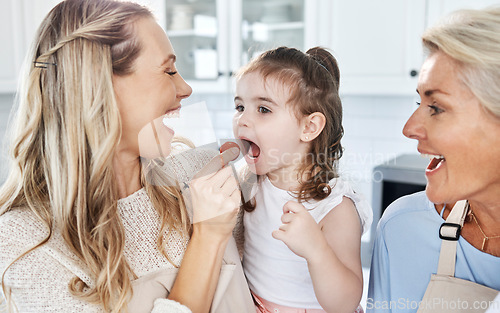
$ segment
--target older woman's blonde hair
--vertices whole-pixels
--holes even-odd
[[[461,78],[464,83],[479,100],[484,107],[494,115],[500,118],[500,5],[480,10],[460,10],[453,13],[436,25],[426,30],[422,37],[424,46],[430,54],[440,50],[461,64]]]
[[[106,311],[119,312],[125,309],[132,290],[131,281],[135,276],[123,254],[125,240],[124,229],[117,211],[118,197],[113,166],[115,151],[121,136],[121,123],[112,83],[112,75],[126,75],[134,71],[134,62],[141,51],[141,44],[134,31],[134,22],[142,18],[152,18],[151,11],[135,3],[109,0],[66,0],[57,5],[44,19],[37,33],[32,49],[27,58],[23,83],[18,93],[18,106],[12,130],[11,159],[10,173],[0,192],[0,215],[18,208],[27,208],[44,223],[48,231],[47,237],[30,251],[46,243],[51,237],[54,228],[58,228],[70,249],[85,262],[95,282],[95,286],[88,286],[76,276],[68,285],[73,294],[89,302],[101,304]],[[160,250],[168,258],[164,248],[164,236],[170,227],[186,235],[190,230],[190,223],[178,189],[162,185],[152,186],[143,175],[155,175],[150,171],[143,174],[142,181],[162,221],[160,233],[157,243]],[[5,271],[1,281],[4,294],[8,296],[3,283]]]

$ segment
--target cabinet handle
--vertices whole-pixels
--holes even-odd
[[[220,72],[218,72],[218,77],[226,76],[227,75],[228,77],[232,77],[233,75],[233,71],[230,71],[226,73]]]
[[[418,75],[418,71],[414,69],[410,71],[410,76],[413,77],[417,76]]]

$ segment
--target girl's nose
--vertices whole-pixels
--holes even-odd
[[[249,127],[251,122],[250,119],[249,113],[244,111],[242,112],[237,112],[236,116],[235,117],[237,121],[237,126],[244,127]]]
[[[423,117],[421,113],[420,106],[410,117],[406,123],[403,129],[403,135],[411,139],[421,140],[425,138],[426,133],[423,121]]]

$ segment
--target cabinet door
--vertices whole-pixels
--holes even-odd
[[[316,32],[320,25],[317,13],[319,2],[328,0],[245,0],[237,1],[233,0],[230,18],[231,22],[230,42],[236,44],[230,44],[230,72],[236,72],[240,67],[245,65],[254,57],[267,50],[282,46],[292,47],[304,51],[314,46],[319,45],[321,36]],[[232,80],[233,89],[235,84]]]
[[[241,43],[242,47],[241,64],[246,64],[253,57],[267,50],[281,46],[295,47],[301,50],[305,49],[304,45],[305,27],[305,0],[290,0],[286,1],[278,0],[242,0],[242,17],[241,30],[242,34]]]
[[[188,0],[170,0],[165,2],[165,22],[167,33],[176,51],[178,68],[181,74],[193,88],[194,92],[226,93],[231,91],[232,75],[253,57],[266,50],[283,45],[305,49],[306,35],[309,36],[308,43],[316,43],[316,25],[305,23],[314,21],[314,15],[310,12],[318,7],[317,2],[326,0],[308,0],[306,5],[306,0],[199,0],[195,2]]]
[[[427,26],[431,26],[435,24],[440,18],[456,10],[461,9],[479,9],[487,7],[491,5],[500,5],[500,0],[441,0],[429,0],[428,7]]]
[[[338,60],[341,73],[341,81],[340,90],[342,94],[391,95],[414,95],[417,82],[418,71],[422,62],[423,56],[420,38],[425,26],[425,0],[385,0],[381,1],[365,0],[332,0],[331,15],[331,37],[330,46]]]
[[[230,26],[228,22],[229,10],[229,3],[225,0],[200,0],[195,2],[186,0],[165,1],[166,23],[166,30],[177,56],[177,68],[183,77],[193,88],[194,92],[222,92],[227,91],[229,76],[228,65],[229,61],[228,54],[228,36]]]

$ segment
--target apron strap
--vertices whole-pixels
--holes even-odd
[[[437,273],[438,275],[455,276],[456,249],[457,247],[457,242],[460,236],[461,229],[463,225],[468,209],[468,204],[466,200],[461,200],[456,203],[446,220],[446,222],[441,225],[439,232],[439,236],[442,240]]]

